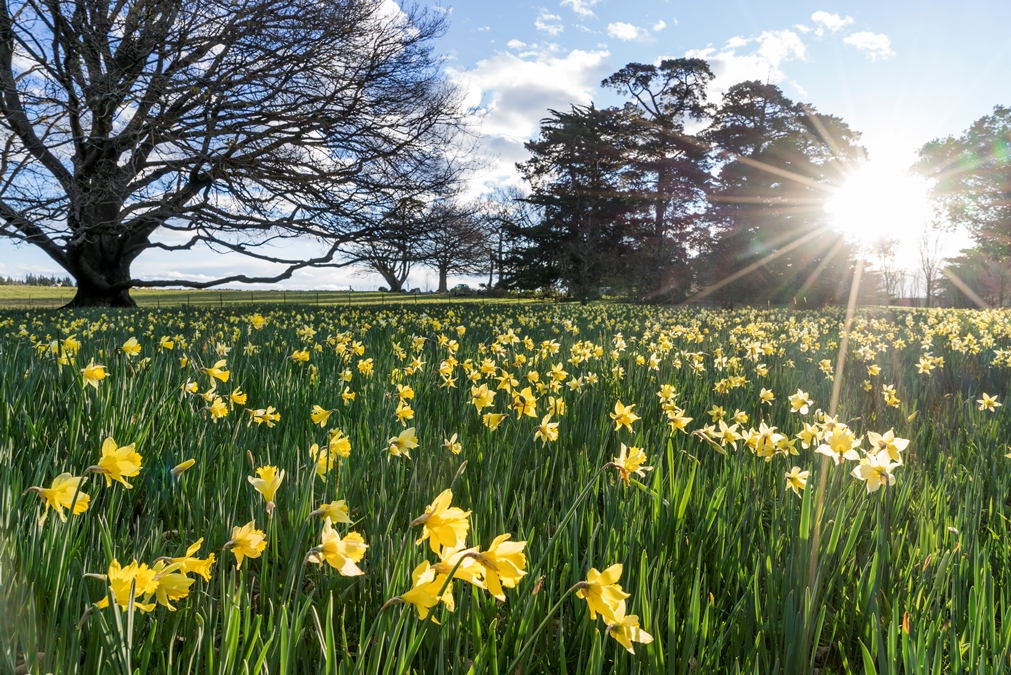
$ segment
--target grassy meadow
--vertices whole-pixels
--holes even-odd
[[[804,673],[1007,672],[1011,667],[1011,425],[1004,407],[1011,356],[1011,312],[858,308],[847,336],[843,311],[715,310],[556,304],[247,305],[223,303],[213,306],[144,307],[131,311],[6,310],[0,314],[0,461],[0,671],[40,673]]]

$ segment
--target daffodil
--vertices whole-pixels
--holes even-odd
[[[227,365],[227,360],[219,360],[212,367],[200,369],[210,377],[212,381],[216,379],[222,382],[228,382],[231,373],[226,369]]]
[[[619,623],[617,613],[619,609],[624,607],[624,600],[630,596],[624,592],[618,582],[622,573],[623,567],[621,563],[610,566],[602,572],[592,567],[589,571],[586,580],[577,584],[576,596],[587,601],[591,619],[595,619],[598,613],[602,615],[604,619],[609,625]]]
[[[131,357],[138,356],[141,350],[141,346],[135,337],[131,337],[119,348],[126,356]]]
[[[824,436],[822,444],[817,447],[816,452],[831,457],[837,466],[843,460],[857,460],[861,458],[857,450],[861,443],[860,439],[854,435],[850,429],[842,424],[838,424]]]
[[[104,365],[96,364],[92,358],[87,365],[79,372],[81,373],[84,387],[90,385],[97,389],[99,383],[108,376]]]
[[[325,517],[320,545],[310,550],[306,560],[316,564],[321,564],[325,561],[343,576],[360,576],[364,572],[355,564],[361,561],[368,546],[361,535],[355,532],[350,532],[342,539],[338,533],[333,529],[330,517]]]
[[[996,408],[1002,405],[998,400],[996,396],[991,396],[985,393],[982,393],[982,398],[977,400],[979,411],[987,410],[991,412],[994,412]]]
[[[145,596],[149,598],[157,591],[158,583],[155,578],[158,573],[146,564],[140,564],[135,560],[125,567],[121,566],[117,559],[113,559],[109,566],[106,579],[115,602],[123,608],[128,608],[132,599],[135,608],[143,612],[150,612],[155,608],[156,603],[141,602],[141,598]],[[107,608],[110,604],[108,594],[96,603],[97,608]]]
[[[527,560],[524,551],[527,542],[523,541],[519,542],[509,541],[512,536],[508,533],[496,536],[487,550],[476,553],[475,558],[484,568],[484,583],[489,593],[497,599],[504,602],[506,598],[503,588],[514,588],[526,573]]]
[[[255,521],[251,521],[240,527],[233,527],[231,538],[223,547],[231,550],[236,558],[236,569],[240,568],[245,558],[254,559],[260,557],[267,545],[265,533],[255,527]]]
[[[442,547],[458,548],[464,546],[470,524],[468,519],[470,512],[451,505],[453,495],[451,489],[446,489],[438,495],[432,503],[426,508],[425,513],[414,520],[410,526],[423,525],[422,536],[416,541],[417,545],[428,539],[431,550],[438,555]]]
[[[418,440],[415,431],[415,427],[411,427],[402,431],[399,435],[392,437],[388,440],[389,448],[389,453],[394,456],[401,456],[410,457],[409,452],[410,450],[418,447]]]
[[[206,581],[210,581],[211,575],[210,569],[215,561],[215,555],[212,551],[207,558],[202,559],[195,556],[203,543],[202,537],[188,547],[184,555],[180,557],[171,558],[172,564],[179,564],[184,573],[191,573],[198,574],[203,577]]]
[[[497,392],[489,389],[486,383],[479,386],[473,386],[471,389],[471,401],[479,413],[483,408],[493,406],[494,398]]]
[[[412,573],[412,580],[413,584],[411,590],[387,603],[387,605],[394,603],[404,603],[413,605],[416,609],[420,620],[424,620],[435,606],[441,601],[452,612],[455,606],[452,590],[452,583],[446,575],[438,575],[427,560],[416,566]],[[438,622],[434,617],[432,621]]]
[[[263,496],[267,503],[266,508],[268,515],[271,515],[275,507],[274,501],[275,495],[285,475],[285,470],[278,471],[277,467],[273,466],[265,466],[256,469],[257,477],[248,476],[247,478],[250,484]]]
[[[156,583],[155,598],[158,604],[164,606],[170,611],[175,611],[175,607],[171,603],[187,596],[191,587],[195,580],[187,576],[181,570],[181,563],[166,563],[160,560],[154,567]]]
[[[352,522],[349,516],[349,509],[344,499],[322,504],[318,509],[310,512],[309,516],[319,516],[329,520],[333,523],[338,523],[351,524]]]
[[[887,451],[890,459],[901,464],[902,462],[901,454],[908,446],[910,440],[894,437],[894,430],[890,430],[883,435],[868,431],[867,435],[871,448],[871,452]]]
[[[459,454],[462,450],[462,444],[458,440],[458,436],[456,432],[449,438],[444,440],[442,446],[454,454]]]
[[[314,424],[318,424],[321,428],[326,426],[329,418],[332,412],[331,410],[327,410],[318,405],[314,405],[310,414],[310,418]]]
[[[645,478],[645,471],[653,470],[651,466],[644,466],[647,459],[646,455],[641,447],[627,447],[623,442],[620,447],[620,455],[612,460],[613,466],[618,469],[620,475],[626,485],[630,485],[630,476],[634,474]]]
[[[791,471],[785,474],[787,488],[791,489],[799,496],[801,491],[806,489],[807,481],[810,474],[810,471],[801,471],[799,467],[794,466]]]
[[[641,418],[631,410],[635,407],[635,404],[624,406],[619,399],[614,406],[614,412],[609,414],[611,418],[615,423],[615,431],[624,426],[631,434],[632,430],[630,425]]]
[[[30,487],[26,492],[30,491],[35,492],[43,499],[47,510],[51,507],[56,510],[61,520],[65,522],[67,518],[64,512],[64,508],[72,508],[73,515],[78,515],[87,511],[91,496],[81,491],[81,485],[87,476],[75,477],[69,473],[65,472],[56,477],[49,488],[35,487]]]
[[[876,492],[880,487],[887,485],[894,485],[896,479],[892,472],[902,464],[890,460],[889,453],[887,449],[874,453],[870,453],[861,459],[859,464],[850,474],[859,480],[865,481],[866,488],[868,493]]]
[[[90,472],[103,474],[106,480],[106,485],[110,487],[114,479],[129,489],[134,487],[124,479],[138,475],[142,467],[142,457],[135,449],[135,443],[120,447],[113,438],[109,436],[103,443],[101,450],[101,458],[96,466],[89,467],[86,473]]]
[[[625,603],[622,601],[608,622],[607,630],[609,635],[621,644],[629,653],[634,654],[633,643],[648,644],[653,641],[653,636],[641,629],[638,615],[625,615]]]
[[[482,416],[482,421],[484,426],[488,427],[491,431],[495,431],[504,419],[505,419],[506,415],[499,413],[487,413]]]
[[[789,402],[791,406],[791,411],[805,416],[809,411],[809,407],[813,405],[813,401],[809,398],[808,394],[799,389],[798,388],[797,392],[789,397]]]
[[[536,426],[534,436],[535,440],[540,440],[543,447],[548,441],[552,442],[557,440],[559,435],[558,429],[559,423],[555,422],[551,422],[551,415],[549,414],[542,419],[541,424]]]

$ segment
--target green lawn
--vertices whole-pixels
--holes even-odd
[[[429,303],[514,303],[521,300],[514,298],[489,299],[479,296],[456,297],[437,294],[400,294],[369,291],[284,291],[280,290],[260,291],[227,290],[136,289],[131,294],[141,307],[168,307],[188,305],[197,306],[280,305],[284,304],[325,306],[354,305],[419,305]],[[0,308],[32,308],[59,307],[72,299],[76,291],[72,288],[60,288],[29,286],[10,286],[0,285]]]

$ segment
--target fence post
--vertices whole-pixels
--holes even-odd
[[[223,308],[223,293],[219,292],[219,306]]]

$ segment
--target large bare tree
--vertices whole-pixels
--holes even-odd
[[[421,242],[421,259],[424,264],[435,271],[439,276],[438,293],[448,293],[448,274],[476,274],[486,267],[492,252],[493,243],[487,226],[488,220],[478,204],[462,204],[451,199],[445,199],[432,204],[427,213],[427,227]]]
[[[342,266],[341,247],[373,232],[370,218],[393,193],[402,197],[440,190],[454,178],[454,161],[447,153],[460,121],[457,95],[442,76],[432,45],[445,27],[440,15],[374,0],[6,0],[0,7],[0,236],[39,247],[76,279],[78,290],[72,305],[132,305],[129,288],[178,285],[199,288],[230,282],[273,282],[305,266]],[[134,278],[130,266],[146,249],[185,250],[203,248],[242,254],[275,267],[263,276],[241,274],[210,280]],[[276,245],[296,236],[317,239],[319,252],[308,259],[287,259]]]

